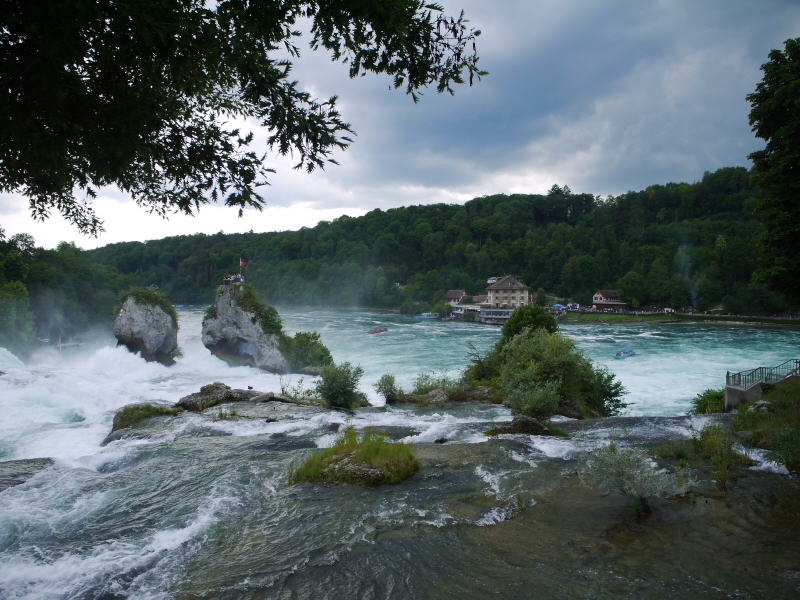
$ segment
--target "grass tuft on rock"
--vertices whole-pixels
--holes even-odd
[[[140,304],[159,307],[170,317],[174,325],[177,326],[177,313],[173,305],[165,295],[152,288],[146,287],[130,287],[122,296],[120,300],[119,305],[114,308],[114,315],[118,314],[125,302],[129,297],[133,297],[136,302]]]
[[[182,408],[178,407],[147,404],[134,404],[127,405],[118,410],[114,417],[111,432],[131,426],[138,422],[150,417],[164,415],[175,415],[182,412]]]
[[[408,444],[388,442],[377,432],[367,431],[359,438],[354,428],[351,426],[346,428],[331,448],[322,449],[314,452],[291,476],[290,483],[294,484],[304,481],[313,481],[331,483],[344,483],[370,486],[397,483],[413,475],[419,469],[419,464]]]
[[[749,458],[734,449],[734,439],[732,433],[726,426],[719,424],[707,424],[697,435],[687,440],[676,440],[663,445],[656,450],[656,454],[659,458],[675,460],[678,467],[696,467],[706,465],[711,466],[711,474],[720,489],[725,489],[729,475],[730,467],[746,467],[755,464]]]

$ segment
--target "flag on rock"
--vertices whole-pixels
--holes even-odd
[[[240,257],[240,259],[239,264],[240,268],[246,267],[246,264],[244,260]]]

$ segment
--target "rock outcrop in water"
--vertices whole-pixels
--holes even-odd
[[[252,400],[259,396],[265,395],[261,391],[251,390],[233,389],[221,382],[216,382],[201,387],[200,391],[183,397],[176,403],[176,407],[195,412],[200,412],[208,408],[224,403]]]
[[[173,364],[177,349],[177,316],[174,308],[164,296],[153,290],[144,288],[138,288],[128,292],[124,297],[114,322],[113,331],[119,345],[125,345],[130,351],[140,353],[142,357],[149,361],[155,361],[169,365]]]
[[[545,435],[543,436],[553,435],[550,429],[534,418],[523,415],[516,415],[511,422],[499,423],[495,426],[487,431],[487,435],[514,434]]]
[[[278,348],[281,337],[281,323],[280,318],[274,308],[262,305],[257,299],[251,286],[238,283],[226,283],[218,288],[214,303],[207,311],[202,323],[202,343],[216,356],[231,364],[246,365],[252,366],[276,373],[288,373],[290,364]]]

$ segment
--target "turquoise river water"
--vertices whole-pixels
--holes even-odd
[[[689,435],[707,419],[685,416],[693,396],[706,388],[723,386],[725,373],[798,357],[797,330],[693,324],[629,325],[566,325],[561,328],[589,358],[613,371],[626,387],[629,419],[577,426],[572,438],[483,435],[488,423],[510,419],[506,407],[475,404],[435,408],[383,407],[371,386],[383,373],[391,373],[407,388],[422,371],[457,375],[469,359],[470,345],[484,353],[499,336],[498,328],[454,322],[420,321],[397,315],[363,311],[307,311],[281,310],[286,331],[317,330],[337,362],[347,361],[364,367],[362,387],[375,406],[350,413],[284,406],[280,414],[253,413],[226,419],[195,413],[155,419],[104,445],[115,409],[137,401],[172,403],[212,381],[277,393],[285,386],[311,385],[313,378],[269,374],[246,367],[231,367],[210,355],[200,342],[201,310],[179,310],[181,358],[172,368],[146,362],[103,337],[68,351],[41,350],[25,364],[0,348],[0,461],[50,457],[54,463],[21,484],[0,491],[0,595],[1,599],[392,598],[786,598],[798,596],[797,538],[775,512],[729,513],[738,503],[698,504],[660,513],[645,529],[630,520],[625,502],[584,490],[569,473],[593,450],[623,429],[630,440]],[[287,483],[288,475],[312,448],[330,445],[347,422],[358,428],[377,427],[414,446],[423,466],[418,474],[397,486],[376,489]],[[616,361],[612,354],[622,346],[635,349],[635,357]],[[763,462],[752,477],[783,477],[765,472],[780,470]],[[705,530],[692,521],[700,510],[711,525]],[[754,531],[776,532],[767,539],[753,538]],[[387,333],[368,335],[374,327],[388,327]]]

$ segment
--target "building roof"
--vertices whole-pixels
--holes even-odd
[[[495,283],[488,286],[487,290],[527,290],[530,288],[512,276],[510,275],[506,275],[496,281]]]
[[[620,294],[619,290],[597,290],[594,295],[600,295],[605,298],[618,298]]]
[[[473,304],[479,304],[486,303],[488,300],[488,295],[476,295],[478,296],[473,296]]]
[[[447,299],[459,299],[463,298],[466,294],[465,290],[448,290],[446,294]]]

